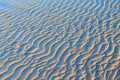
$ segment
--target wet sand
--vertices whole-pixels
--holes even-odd
[[[120,80],[120,0],[0,0],[0,80]]]

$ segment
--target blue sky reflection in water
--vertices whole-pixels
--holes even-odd
[[[86,79],[87,80],[120,80],[120,46],[120,0],[0,0],[0,80],[61,80],[82,80]]]

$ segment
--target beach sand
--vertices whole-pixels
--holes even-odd
[[[0,80],[120,80],[120,0],[0,0]]]

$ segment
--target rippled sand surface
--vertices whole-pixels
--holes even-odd
[[[0,0],[0,80],[120,80],[120,0]]]

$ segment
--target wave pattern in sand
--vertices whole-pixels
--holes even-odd
[[[120,0],[0,0],[0,80],[120,80]]]

